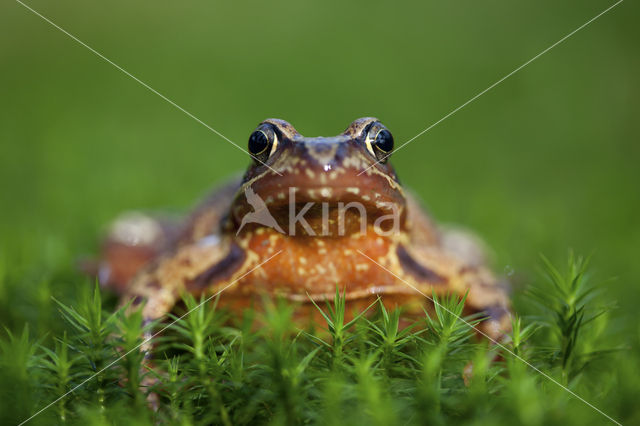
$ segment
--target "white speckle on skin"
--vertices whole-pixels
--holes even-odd
[[[299,257],[299,260],[301,264],[306,265],[307,263],[307,261],[305,257]]]
[[[355,270],[358,271],[365,271],[369,269],[369,265],[367,264],[356,264],[355,266]]]
[[[244,236],[237,241],[240,246],[244,249],[246,250],[247,249],[249,245],[249,241],[250,241],[253,235],[253,232],[247,232]]]
[[[388,202],[386,202],[376,201],[376,207],[380,209],[388,210],[393,208],[393,207],[392,203]]]
[[[330,278],[335,281],[338,281],[337,276],[338,278],[338,274],[335,266],[333,262],[330,262],[327,266],[327,267],[330,271]]]
[[[316,178],[315,177],[315,174],[311,169],[307,168],[305,170],[305,174],[312,179]]]
[[[346,190],[346,192],[351,193],[356,195],[359,194],[360,190],[360,188],[356,187],[347,187]]]
[[[281,192],[277,194],[277,198],[281,200],[284,200],[286,198],[286,194],[285,196],[284,192]]]
[[[331,197],[332,193],[332,189],[327,187],[323,187],[325,188],[321,188],[320,191],[321,196],[328,198]]]
[[[318,254],[323,255],[325,255],[327,252],[328,251],[324,248],[320,248],[318,251]]]
[[[271,234],[269,237],[268,242],[269,240],[270,247],[274,247],[276,242],[280,237],[278,236],[281,234]]]

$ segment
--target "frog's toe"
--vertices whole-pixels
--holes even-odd
[[[503,305],[496,305],[484,309],[483,311],[486,316],[486,318],[479,326],[480,331],[488,337],[495,343],[500,343],[503,339],[511,330],[511,313],[508,307]]]

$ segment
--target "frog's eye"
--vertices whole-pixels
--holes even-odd
[[[367,130],[367,133],[365,141],[366,146],[370,153],[376,157],[379,162],[386,162],[392,151],[394,146],[394,140],[390,131],[385,128],[382,124],[376,122],[371,124]]]
[[[277,136],[272,126],[268,124],[263,124],[256,129],[250,136],[248,142],[248,150],[251,156],[258,162],[265,162],[273,152],[275,152],[278,142]]]

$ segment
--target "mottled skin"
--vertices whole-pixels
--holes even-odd
[[[238,310],[246,307],[263,294],[280,295],[298,303],[297,316],[301,322],[314,318],[311,300],[320,301],[334,298],[336,287],[346,290],[349,312],[364,308],[379,296],[388,307],[401,305],[408,314],[431,308],[431,301],[422,295],[453,293],[463,296],[468,290],[467,312],[485,312],[489,319],[480,327],[493,338],[500,338],[509,327],[508,297],[505,290],[484,264],[482,251],[472,237],[456,231],[447,233],[435,226],[416,201],[400,184],[392,166],[386,161],[378,162],[371,146],[371,129],[382,127],[373,117],[355,120],[340,136],[308,138],[302,136],[286,121],[271,119],[260,124],[272,130],[276,142],[269,147],[268,156],[252,163],[243,177],[232,181],[208,197],[179,227],[153,222],[152,218],[120,219],[107,242],[101,269],[102,280],[121,292],[123,300],[146,301],[143,312],[146,319],[160,318],[171,310],[183,292],[214,294],[222,290],[219,304]],[[246,224],[236,236],[244,215],[253,211],[245,196],[247,186],[265,202],[269,211],[287,235],[257,223]],[[297,224],[294,236],[289,229],[289,191],[295,191],[296,213],[308,202],[317,203],[304,214],[308,227]],[[398,229],[385,235],[374,232],[375,220],[392,212],[398,215]],[[338,202],[363,204],[367,220],[362,230],[359,211],[351,208],[345,212],[342,231],[338,223]],[[321,203],[325,203],[331,220],[323,223]],[[256,266],[270,258],[268,262],[251,272]],[[367,256],[385,267],[374,264]]]

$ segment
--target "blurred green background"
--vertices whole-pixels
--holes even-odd
[[[612,4],[608,1],[556,2],[380,2],[376,1],[270,2],[29,1],[29,5],[241,146],[257,123],[268,117],[284,118],[307,136],[339,134],[355,117],[376,115],[391,129],[398,144],[406,141]],[[639,102],[638,5],[627,0],[397,153],[392,159],[404,183],[418,193],[439,221],[460,223],[478,232],[493,247],[495,269],[512,277],[517,307],[522,288],[533,280],[539,252],[561,263],[570,247],[583,254],[594,253],[593,269],[599,279],[617,278],[607,285],[607,297],[620,306],[614,318],[637,350],[640,261],[640,193]],[[248,165],[247,156],[14,1],[5,1],[0,8],[0,322],[15,330],[28,321],[39,335],[51,328],[57,315],[49,296],[68,300],[85,280],[73,268],[79,256],[96,252],[100,234],[110,219],[125,209],[187,210],[214,184]]]

